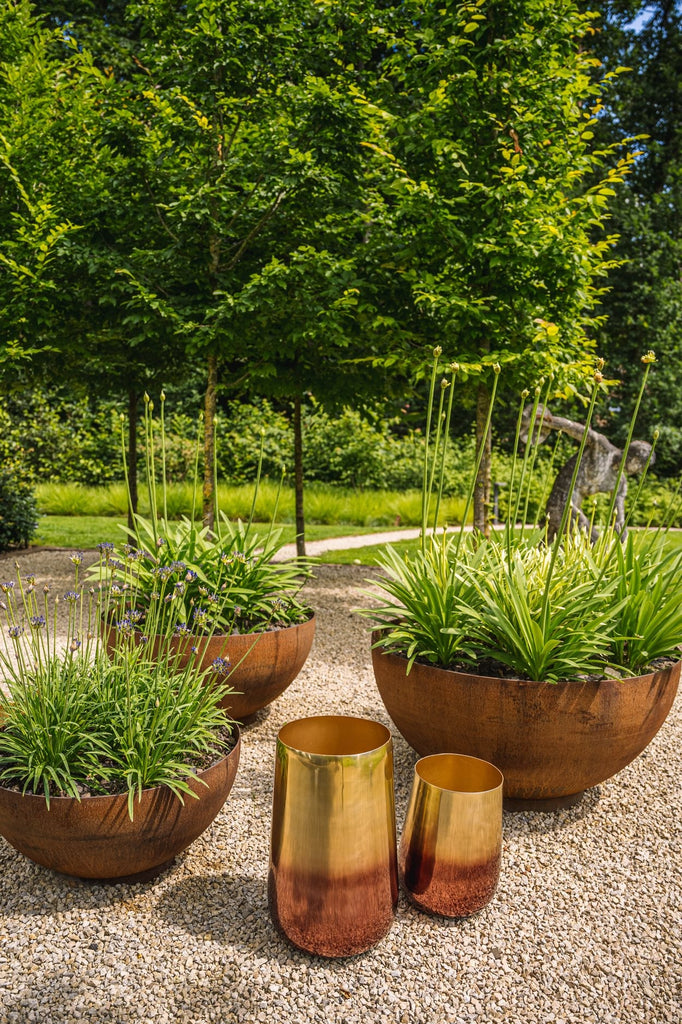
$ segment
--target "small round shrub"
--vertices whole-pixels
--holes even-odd
[[[0,468],[0,552],[16,546],[27,547],[37,528],[37,504],[31,486],[21,478],[13,466],[9,465]]]

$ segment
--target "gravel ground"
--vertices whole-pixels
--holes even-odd
[[[564,1022],[678,1023],[682,1018],[682,901],[680,894],[682,842],[679,755],[682,727],[680,700],[646,753],[614,779],[587,793],[577,807],[552,814],[505,813],[502,877],[493,903],[469,920],[450,921],[424,916],[402,900],[392,931],[374,950],[353,959],[328,961],[298,953],[277,936],[269,919],[266,889],[274,748],[277,731],[288,720],[318,713],[364,714],[390,725],[373,682],[365,625],[351,613],[367,570],[356,566],[321,566],[307,593],[318,614],[318,632],[309,662],[287,692],[244,731],[242,760],[234,789],[213,826],[162,876],[152,883],[110,886],[83,883],[53,874],[29,862],[0,839],[0,1022],[59,1024],[86,1021],[108,1024],[243,1022],[338,1024],[427,1024],[506,1021],[521,1024]],[[395,731],[397,817],[402,824],[416,756]],[[59,587],[64,554],[23,555],[19,561]],[[7,575],[14,559],[0,566]]]

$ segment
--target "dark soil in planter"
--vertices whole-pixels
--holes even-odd
[[[414,662],[429,668],[440,668],[461,673],[494,678],[527,681],[534,681],[530,677],[491,657],[483,658],[477,661],[469,662],[454,662],[447,666],[443,666],[424,657],[417,657]],[[619,673],[612,670],[599,674],[586,674],[577,676],[574,680],[561,680],[565,681],[590,682],[598,682],[608,679],[622,679],[629,678],[628,673]],[[671,667],[678,659],[667,657],[663,657],[652,660],[648,665],[637,671],[636,675],[644,675]],[[406,657],[403,651],[387,647],[386,651],[399,657]]]

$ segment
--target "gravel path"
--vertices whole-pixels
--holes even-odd
[[[244,733],[242,762],[232,794],[212,827],[159,880],[134,886],[87,884],[57,876],[27,861],[0,839],[0,1023],[203,1024],[311,1022],[315,1024],[458,1024],[462,1022],[663,1024],[682,1020],[680,758],[682,715],[680,699],[648,751],[617,777],[589,792],[577,807],[552,814],[505,813],[502,878],[494,902],[473,918],[451,922],[422,915],[401,900],[393,930],[373,951],[350,960],[328,961],[298,953],[276,935],[268,915],[266,887],[274,748],[277,731],[285,721],[315,713],[362,714],[390,724],[373,683],[365,625],[352,614],[367,568],[322,565],[307,592],[318,613],[318,633],[308,664],[288,691]],[[395,731],[397,816],[401,827],[416,756]],[[22,555],[20,561],[59,585],[63,554]]]

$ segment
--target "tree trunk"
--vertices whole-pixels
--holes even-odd
[[[216,397],[218,369],[218,362],[216,354],[208,355],[207,378],[204,407],[204,468],[203,491],[203,525],[213,532],[215,522],[214,456],[215,452],[214,427],[217,401]]]
[[[490,531],[491,462],[492,452],[492,432],[490,428],[484,438],[484,434],[490,405],[490,393],[485,383],[481,382],[478,387],[477,394],[476,421],[476,440],[477,452],[483,447],[483,453],[474,488],[474,528],[488,538]]]
[[[134,514],[138,508],[138,484],[137,461],[137,429],[138,407],[138,396],[136,390],[130,389],[128,393],[128,435],[127,454],[129,490],[130,501],[128,511],[128,526],[130,530],[134,530]]]
[[[295,478],[295,502],[296,542],[297,554],[300,558],[305,556],[305,528],[303,494],[303,448],[301,414],[301,399],[298,395],[294,401],[294,456]]]

